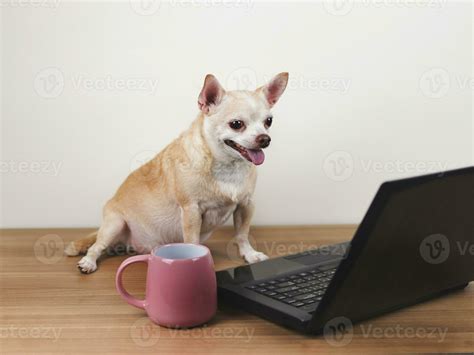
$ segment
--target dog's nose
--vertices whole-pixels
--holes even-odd
[[[269,146],[271,141],[271,139],[269,135],[265,134],[260,134],[262,135],[257,136],[256,141],[260,148],[265,148]]]

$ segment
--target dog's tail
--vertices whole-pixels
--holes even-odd
[[[80,254],[85,254],[89,248],[91,246],[96,242],[98,230],[93,232],[84,237],[74,241],[67,245],[65,249],[65,254],[69,256],[76,256]]]

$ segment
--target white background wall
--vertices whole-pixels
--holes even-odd
[[[196,101],[205,73],[214,73],[227,89],[254,88],[278,72],[290,71],[290,86],[276,108],[271,147],[264,165],[259,168],[254,224],[356,223],[361,219],[379,184],[384,180],[470,165],[473,161],[472,94],[472,15],[470,2],[422,1],[400,0],[324,3],[263,3],[250,0],[224,6],[220,1],[190,2],[109,2],[45,2],[41,0],[2,0],[1,157],[1,227],[95,226],[99,224],[102,206],[132,169],[162,148],[188,126],[198,113]],[[138,90],[133,80],[144,81],[144,90]]]

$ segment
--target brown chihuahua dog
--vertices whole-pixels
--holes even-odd
[[[225,91],[213,75],[207,75],[198,100],[200,114],[188,129],[150,161],[130,174],[111,200],[106,203],[103,212],[103,221],[99,230],[84,238],[74,241],[66,247],[65,253],[71,256],[87,253],[77,264],[81,272],[90,273],[97,269],[97,260],[106,249],[119,243],[127,245],[140,253],[149,253],[154,246],[175,242],[200,243],[204,241],[233,214],[236,239],[240,254],[249,264],[269,258],[264,254],[253,249],[248,239],[251,220],[254,210],[252,199],[257,175],[255,166],[263,163],[265,158],[263,149],[269,146],[271,139],[268,132],[273,120],[271,109],[285,90],[288,80],[288,73],[280,73],[267,84],[253,91]]]

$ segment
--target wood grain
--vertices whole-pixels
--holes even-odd
[[[114,283],[115,271],[126,255],[110,257],[102,260],[96,273],[82,276],[76,269],[77,257],[65,257],[62,252],[63,245],[89,232],[89,229],[20,229],[14,230],[0,230],[0,337],[2,353],[48,352],[75,353],[93,352],[100,353],[206,353],[210,354],[237,353],[338,353],[347,351],[368,353],[393,352],[471,352],[474,348],[474,288],[472,284],[466,289],[447,296],[405,309],[356,325],[347,344],[331,344],[323,337],[306,336],[268,322],[236,309],[221,307],[213,321],[206,326],[189,330],[171,330],[154,325],[146,317],[144,312],[126,304],[116,293]],[[279,256],[350,239],[356,226],[303,226],[299,227],[267,227],[253,228],[252,234],[257,241],[258,249],[272,256]],[[221,229],[207,243],[213,254],[217,270],[240,264],[235,246],[231,242],[231,229]],[[138,296],[143,295],[145,267],[139,264],[131,266],[125,275],[125,285],[130,292]]]

